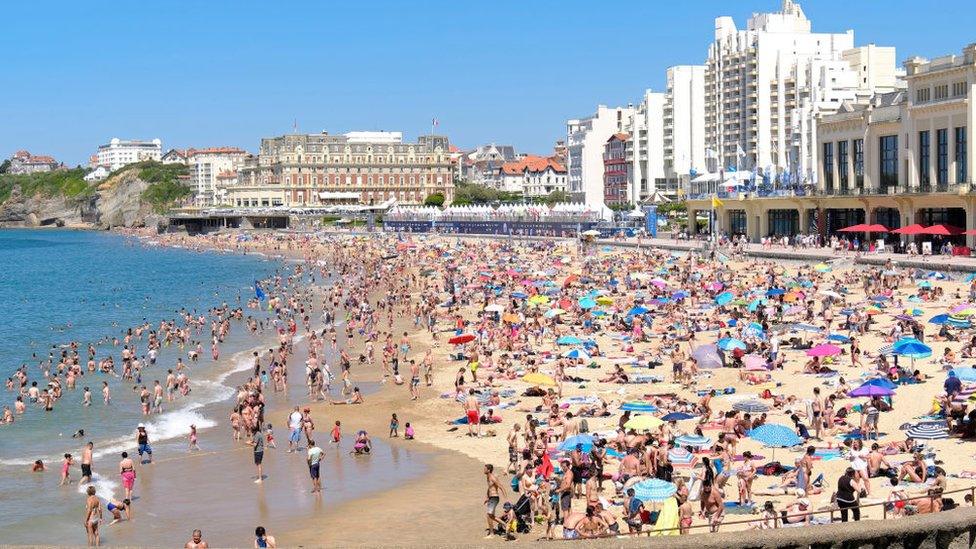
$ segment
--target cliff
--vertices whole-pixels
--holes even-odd
[[[179,176],[186,173],[185,166],[164,165],[154,162],[143,162],[125,167],[113,173],[104,181],[89,183],[84,181],[84,169],[65,170],[43,174],[21,175],[0,175],[0,227],[70,226],[83,228],[104,229],[120,226],[130,227],[155,226],[164,219],[160,216],[177,201],[190,195],[190,189],[179,181]]]

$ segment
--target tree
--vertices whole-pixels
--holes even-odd
[[[550,193],[545,197],[544,201],[547,205],[552,206],[557,203],[569,201],[570,197],[568,192],[559,190],[555,190]]]
[[[444,195],[440,193],[433,193],[435,194],[428,195],[425,200],[424,203],[425,206],[429,206],[442,207],[445,201]]]
[[[9,159],[5,159],[0,166],[0,174],[4,174],[8,172],[11,162]]]

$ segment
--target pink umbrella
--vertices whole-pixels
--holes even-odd
[[[950,313],[956,313],[963,310],[969,309],[976,308],[976,304],[965,303],[961,303],[951,309]]]
[[[820,357],[833,356],[841,353],[841,349],[833,344],[820,344],[806,351],[806,355],[813,357]]]
[[[747,371],[763,371],[767,370],[766,365],[766,360],[764,357],[753,354],[743,356],[743,362]]]
[[[722,283],[717,282],[713,282],[706,287],[710,290],[715,291],[721,290],[724,287]]]

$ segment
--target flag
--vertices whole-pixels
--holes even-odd
[[[265,293],[260,286],[260,285],[256,280],[255,283],[255,293],[256,297],[259,301],[263,301],[267,298]]]
[[[711,199],[711,206],[713,209],[719,207],[724,206],[724,203],[715,196],[714,195]]]
[[[434,126],[435,127],[439,125],[439,121],[435,118],[432,118],[432,126]]]

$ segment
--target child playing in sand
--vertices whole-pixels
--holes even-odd
[[[341,440],[341,422],[337,419],[333,428],[331,432],[331,437],[332,443],[338,445]]]
[[[408,440],[414,440],[415,436],[414,431],[414,429],[408,421],[405,425],[405,439]]]
[[[399,421],[396,413],[393,413],[390,422],[390,433],[389,435],[391,438],[399,436],[398,432],[399,426]]]
[[[275,450],[276,446],[275,439],[273,433],[273,426],[269,423],[266,429],[266,446]]]

